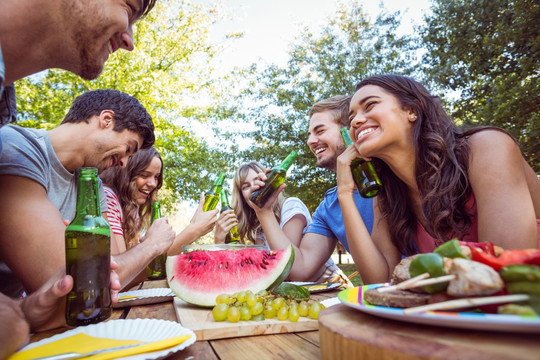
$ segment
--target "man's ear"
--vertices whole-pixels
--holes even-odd
[[[113,128],[114,124],[114,111],[110,110],[104,110],[100,113],[99,118],[99,124],[100,128]]]

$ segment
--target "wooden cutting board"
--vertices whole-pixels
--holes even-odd
[[[296,322],[284,321],[280,321],[276,319],[268,319],[261,321],[240,321],[237,323],[231,323],[227,321],[219,322],[214,321],[211,312],[211,308],[204,308],[191,305],[176,297],[173,300],[178,321],[183,326],[195,332],[198,340],[205,340],[271,334],[308,331],[318,330],[318,321],[310,318],[302,317]]]

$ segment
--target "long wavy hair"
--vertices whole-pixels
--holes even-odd
[[[126,247],[130,248],[138,243],[139,231],[142,229],[147,229],[150,223],[151,211],[151,203],[157,199],[157,193],[163,183],[163,162],[159,153],[154,147],[144,150],[140,150],[130,157],[125,168],[115,167],[110,168],[102,172],[100,176],[104,184],[112,189],[119,198],[123,214],[123,223],[122,225]],[[136,180],[149,165],[153,158],[158,158],[161,163],[161,169],[159,174],[156,188],[151,191],[144,204],[140,206],[134,201],[134,195],[137,191],[136,184]]]
[[[243,243],[249,242],[256,243],[263,233],[262,227],[253,209],[246,202],[242,194],[242,186],[250,170],[254,170],[256,172],[264,172],[265,168],[259,163],[253,160],[252,162],[246,163],[240,166],[235,173],[233,181],[233,185],[231,206],[233,209],[238,220],[238,231]],[[282,192],[273,206],[273,212],[279,224],[281,218],[281,211],[282,205],[285,199]]]
[[[439,97],[431,95],[424,86],[411,78],[395,75],[378,75],[363,80],[357,84],[355,92],[367,85],[375,85],[385,90],[396,98],[403,110],[411,110],[417,115],[417,119],[413,124],[412,135],[415,153],[415,176],[422,203],[422,211],[427,224],[425,230],[433,237],[442,243],[454,237],[461,238],[469,229],[471,222],[469,213],[465,205],[472,193],[468,178],[469,151],[468,138],[471,134],[488,128],[495,129],[508,133],[501,129],[493,127],[479,127],[463,132],[456,126],[451,118],[443,109]],[[418,221],[413,210],[407,187],[391,170],[388,165],[375,157],[373,163],[379,173],[384,189],[379,193],[378,200],[382,215],[387,220],[393,244],[404,254],[409,255],[416,253],[415,241]]]

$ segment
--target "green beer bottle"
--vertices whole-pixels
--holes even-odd
[[[351,164],[351,170],[354,181],[361,196],[367,198],[375,197],[382,188],[382,184],[371,162],[359,158],[355,158]],[[347,147],[353,144],[353,142],[349,134],[349,131],[347,127],[341,128],[341,132],[344,142]]]
[[[147,267],[147,279],[151,280],[155,280],[162,279],[166,278],[166,265],[167,254],[161,254],[152,260]],[[161,212],[160,201],[152,202],[151,213],[151,224],[157,219],[161,218]]]
[[[239,235],[237,226],[236,225],[232,227],[228,233],[225,238],[225,244],[236,244],[240,243],[240,237]],[[221,202],[222,206],[220,212],[223,212],[227,210],[232,210],[232,209],[229,203],[228,198],[227,192],[224,188],[221,192]]]
[[[250,195],[250,200],[259,207],[261,208],[265,205],[268,200],[286,179],[286,173],[296,158],[298,154],[293,150],[287,157],[280,165],[273,168],[271,170],[267,175],[267,179],[264,186],[256,191]]]
[[[214,183],[212,187],[205,195],[205,201],[203,205],[203,211],[208,211],[212,210],[216,208],[220,200],[220,194],[225,177],[225,174],[220,174],[218,178]]]
[[[112,303],[110,295],[110,227],[106,220],[101,215],[98,187],[97,168],[78,168],[76,173],[77,179],[77,197],[75,217],[67,227],[65,231],[66,263],[66,274],[73,276],[73,288],[66,297],[65,315],[67,324],[73,326],[87,325],[100,322],[110,317],[112,310]]]

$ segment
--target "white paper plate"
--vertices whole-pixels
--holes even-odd
[[[329,298],[321,301],[319,302],[327,308],[331,306],[336,305],[341,303],[339,299],[336,297],[332,297],[334,298]]]
[[[196,336],[194,332],[188,329],[183,327],[178,323],[166,320],[152,319],[118,319],[85,326],[81,326],[28,345],[19,351],[26,350],[68,337],[79,333],[83,333],[91,336],[119,340],[136,340],[150,342],[162,340],[183,335],[191,335],[191,337],[182,343],[172,348],[139,354],[120,358],[126,360],[159,359],[186,348],[196,341]]]
[[[363,291],[383,286],[390,286],[386,283],[384,284],[374,284],[342,290],[338,295],[339,300],[344,304],[357,310],[377,316],[394,320],[423,324],[468,329],[515,332],[536,333],[540,333],[540,316],[532,317],[524,317],[516,315],[487,314],[481,313],[465,313],[437,311],[428,311],[423,313],[407,315],[402,311],[404,309],[370,305],[363,298]]]
[[[147,289],[135,290],[124,292],[119,293],[118,298],[119,298],[118,303],[112,305],[114,308],[129,306],[150,304],[171,301],[175,296],[174,292],[168,288],[153,288]],[[124,299],[121,297],[126,297]]]
[[[317,293],[324,292],[336,289],[337,288],[342,284],[338,283],[318,284],[311,282],[289,282],[289,283],[304,287],[310,291],[310,293]],[[319,287],[319,285],[321,285],[324,287]]]

